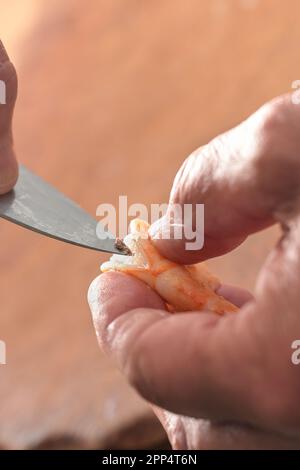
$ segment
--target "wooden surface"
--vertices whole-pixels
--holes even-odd
[[[173,177],[182,160],[196,147],[206,142],[216,134],[236,124],[266,100],[291,88],[291,81],[297,79],[300,32],[297,19],[300,13],[300,5],[298,1],[212,0],[208,2],[173,0],[142,2],[135,0],[91,0],[87,3],[82,0],[66,0],[47,7],[36,1],[28,25],[23,30],[18,23],[14,30],[13,16],[19,9],[6,13],[12,24],[10,32],[4,22],[2,39],[12,45],[12,52],[17,62],[20,85],[15,121],[15,141],[19,159],[93,213],[100,202],[117,203],[118,195],[127,194],[129,202],[155,203],[166,202]],[[6,340],[8,365],[0,367],[0,446],[10,448],[77,447],[121,448],[156,446],[165,436],[146,404],[131,390],[109,361],[98,349],[86,301],[86,290],[105,256],[53,241],[0,221],[1,236],[0,255],[0,339]],[[210,263],[226,281],[252,288],[259,266],[277,235],[275,228],[254,237],[232,254]],[[1,1],[6,9],[16,7],[15,0],[11,6]]]

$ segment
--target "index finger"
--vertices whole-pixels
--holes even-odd
[[[164,256],[176,262],[186,264],[198,262],[230,251],[243,242],[247,236],[276,222],[286,220],[280,213],[281,207],[292,211],[299,197],[300,163],[298,156],[300,152],[300,108],[293,103],[290,95],[284,95],[269,102],[235,128],[217,137],[191,154],[177,174],[171,191],[169,211],[165,217],[151,227],[150,232],[153,242]],[[193,228],[198,227],[197,220],[196,204],[204,204],[204,245],[203,249],[186,250],[186,239],[170,239],[163,234],[169,233],[174,220],[173,208],[175,204],[184,208],[186,204],[191,204],[193,212]]]

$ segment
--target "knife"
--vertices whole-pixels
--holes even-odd
[[[75,203],[60,192],[24,166],[20,164],[19,173],[19,178],[17,183],[13,190],[6,194],[0,196],[0,217],[26,228],[52,238],[83,247],[99,251],[121,254],[129,254],[124,244],[107,231],[92,217]]]

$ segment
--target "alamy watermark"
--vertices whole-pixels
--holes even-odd
[[[109,235],[123,239],[129,233],[129,225],[130,219],[137,218],[143,219],[151,225],[155,223],[158,219],[162,219],[164,223],[160,225],[160,229],[157,233],[154,238],[171,239],[185,239],[185,250],[200,250],[204,244],[204,204],[151,204],[149,208],[146,204],[135,203],[128,206],[128,199],[126,195],[120,195],[118,203],[118,208],[111,204],[101,204],[97,207],[96,214],[100,219],[97,225],[97,235],[99,239],[107,239]]]
[[[6,363],[6,343],[4,341],[0,340],[0,365],[5,365]]]
[[[300,363],[300,340],[294,340],[291,345],[291,348],[295,350],[292,354],[291,357],[291,362],[295,365],[299,365]]]
[[[6,103],[6,85],[4,81],[2,80],[0,80],[0,105],[5,105]]]

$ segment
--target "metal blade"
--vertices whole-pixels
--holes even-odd
[[[76,204],[46,182],[23,166],[20,166],[20,172],[18,181],[14,189],[10,192],[4,195],[0,196],[0,216],[8,220],[26,228],[50,237],[76,245],[100,251],[121,254],[125,254],[115,246],[115,236],[104,230],[98,222]]]

